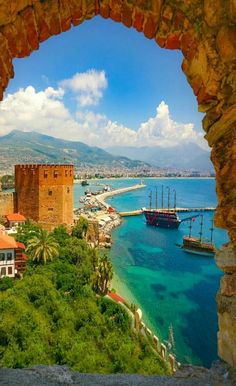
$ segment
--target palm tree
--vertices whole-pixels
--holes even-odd
[[[113,276],[113,270],[111,262],[108,256],[109,255],[104,254],[104,255],[100,257],[98,265],[96,270],[95,285],[96,290],[98,290],[103,296],[107,293],[109,288],[109,284]]]
[[[58,250],[59,246],[53,237],[48,231],[41,229],[39,229],[38,233],[30,239],[28,243],[27,250],[25,251],[29,252],[32,257],[33,261],[42,261],[45,263],[50,260],[51,260],[58,255]]]

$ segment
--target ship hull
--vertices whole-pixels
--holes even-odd
[[[163,228],[170,229],[178,229],[179,226],[181,222],[175,213],[167,213],[169,212],[164,213],[152,211],[144,211],[144,213],[146,220],[147,225]]]
[[[214,257],[215,253],[214,252],[200,251],[194,250],[192,249],[182,248],[184,251],[185,252],[192,254],[204,256],[209,257]]]

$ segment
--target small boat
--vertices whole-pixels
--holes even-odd
[[[86,198],[85,196],[81,196],[79,200],[80,203],[84,203]]]
[[[86,181],[88,180],[82,180],[81,182],[81,186],[87,186],[90,184]]]
[[[204,241],[202,237],[203,231],[202,233],[203,225],[203,215],[201,215],[200,229],[199,233],[200,237],[192,237],[192,223],[193,219],[190,220],[189,233],[189,235],[183,237],[183,243],[181,247],[185,252],[209,257],[214,257],[216,250],[216,249],[213,243],[213,220],[212,220],[211,235],[210,241]]]

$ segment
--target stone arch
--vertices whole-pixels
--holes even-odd
[[[182,68],[193,91],[197,98],[199,111],[206,113],[203,121],[203,125],[208,143],[212,147],[211,158],[216,171],[218,205],[215,217],[216,225],[226,229],[229,234],[231,242],[219,252],[216,259],[219,266],[225,274],[221,282],[221,289],[218,295],[218,310],[219,322],[218,349],[220,357],[232,365],[236,365],[236,24],[236,0],[96,0],[0,0],[0,99],[2,99],[10,78],[14,77],[13,59],[28,56],[33,51],[39,48],[40,43],[52,36],[65,31],[97,15],[122,23],[128,27],[133,27],[150,39],[155,39],[159,46],[168,49],[180,49],[184,57]]]

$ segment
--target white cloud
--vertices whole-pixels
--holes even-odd
[[[73,115],[65,105],[63,99],[65,92],[61,84],[58,89],[49,87],[42,91],[37,92],[32,86],[20,90],[13,94],[8,94],[0,105],[0,135],[4,135],[14,129],[18,129],[24,131],[36,131],[40,133],[50,135],[68,140],[75,140],[84,142],[90,145],[97,146],[105,148],[109,146],[121,145],[124,146],[165,146],[170,147],[181,143],[194,142],[204,146],[203,135],[195,131],[192,123],[178,123],[171,118],[168,106],[163,100],[156,109],[156,115],[145,122],[141,123],[137,131],[110,120],[104,114],[95,114],[93,111],[79,110]]]
[[[196,142],[201,145],[202,141],[203,135],[194,130],[194,125],[191,123],[179,123],[173,120],[170,115],[168,106],[163,100],[159,105],[156,110],[156,115],[140,125],[137,134],[137,145],[141,146],[143,142],[145,146],[152,146],[156,145],[170,147],[182,142]]]
[[[86,106],[97,105],[103,95],[103,91],[107,88],[108,82],[106,76],[105,71],[97,71],[93,69],[83,73],[76,73],[72,78],[61,81],[60,85],[63,89],[67,89],[73,92],[76,96],[77,101],[80,106]]]

